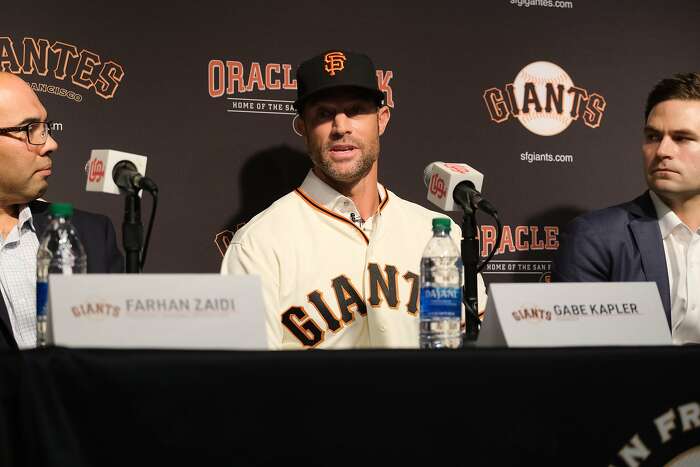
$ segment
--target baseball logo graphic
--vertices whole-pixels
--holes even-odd
[[[330,74],[330,76],[334,76],[338,71],[342,71],[344,68],[346,57],[342,52],[333,52],[327,53],[324,57],[325,66],[324,68],[326,72]]]
[[[528,64],[520,71],[513,82],[513,88],[518,109],[524,109],[516,116],[521,124],[530,131],[541,136],[550,136],[558,134],[565,130],[571,123],[572,96],[567,91],[574,86],[572,79],[562,68],[553,63],[545,61],[539,61]],[[563,108],[563,112],[557,111]]]
[[[485,90],[482,95],[490,120],[496,124],[501,124],[511,119],[518,119],[523,126],[532,133],[542,136],[554,136],[566,130],[573,121],[578,121],[590,128],[595,129],[600,128],[607,105],[605,97],[599,93],[574,84],[570,76],[559,65],[546,61],[537,61],[527,65],[517,74],[513,82],[500,87],[492,87]]]

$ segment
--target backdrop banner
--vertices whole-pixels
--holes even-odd
[[[148,173],[160,186],[160,201],[145,272],[216,272],[234,231],[276,199],[298,186],[310,166],[302,138],[293,131],[296,67],[302,60],[328,49],[343,48],[368,53],[377,65],[377,81],[393,114],[381,144],[379,180],[403,198],[428,206],[422,171],[432,161],[465,162],[485,174],[483,193],[499,210],[504,226],[503,242],[484,274],[486,282],[548,281],[561,230],[576,214],[633,199],[645,189],[641,151],[644,103],[648,92],[656,82],[675,73],[698,70],[700,4],[695,0],[660,2],[581,0],[501,0],[465,3],[443,2],[415,5],[359,0],[347,5],[317,0],[287,6],[277,2],[171,4],[165,9],[144,9],[142,3],[98,6],[91,2],[50,2],[37,7],[11,3],[3,8],[0,36],[0,67],[27,80],[48,109],[59,145],[47,200],[73,202],[78,208],[107,214],[120,230],[124,202],[119,196],[85,192],[85,165],[92,149],[111,149],[148,156]],[[489,217],[479,217],[483,257],[495,247],[496,229]],[[142,206],[145,225],[152,205],[146,195]]]

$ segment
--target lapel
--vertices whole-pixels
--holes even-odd
[[[630,210],[634,217],[629,225],[636,242],[642,262],[643,271],[647,280],[657,282],[661,299],[669,325],[670,327],[671,317],[670,292],[667,267],[661,234],[655,209],[648,192],[633,201]]]

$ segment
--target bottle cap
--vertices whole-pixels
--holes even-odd
[[[70,203],[52,203],[49,208],[51,216],[60,217],[71,217],[73,214],[73,205]]]
[[[434,218],[432,221],[433,231],[437,228],[446,230],[448,233],[451,229],[451,220],[448,218]]]

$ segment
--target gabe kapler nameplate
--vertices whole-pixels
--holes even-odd
[[[671,336],[656,284],[651,282],[598,283],[491,284],[488,304],[478,343],[485,346],[531,347],[575,346],[652,345],[671,345]]]

